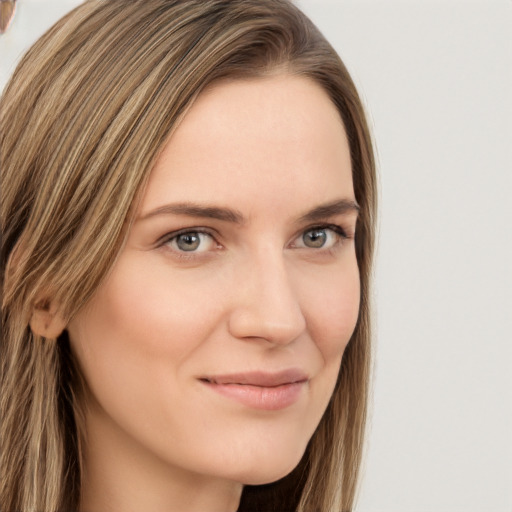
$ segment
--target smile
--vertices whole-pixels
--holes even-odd
[[[276,373],[256,372],[240,373],[228,375],[205,377],[199,380],[210,389],[223,396],[237,401],[250,408],[274,411],[286,408],[298,401],[303,390],[307,386],[309,379],[305,373],[299,370],[293,369]]]

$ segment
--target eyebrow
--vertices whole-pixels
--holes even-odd
[[[187,202],[164,205],[141,216],[136,220],[144,220],[159,215],[167,215],[171,214],[176,215],[183,215],[193,217],[198,217],[216,219],[222,221],[240,224],[244,223],[245,219],[242,213],[236,210],[229,208],[203,205]]]
[[[341,215],[351,213],[359,213],[360,208],[355,200],[345,199],[339,199],[316,207],[300,217],[299,222],[313,222],[337,215]]]
[[[247,220],[240,211],[231,208],[197,204],[188,202],[170,204],[159,207],[139,217],[137,221],[145,220],[160,215],[182,215],[192,217],[208,218],[243,225]],[[312,222],[321,220],[330,217],[354,212],[358,213],[360,209],[359,205],[353,200],[347,199],[340,199],[316,207],[302,215],[299,219],[299,222]]]

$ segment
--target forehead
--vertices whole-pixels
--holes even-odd
[[[203,92],[192,106],[165,146],[151,174],[141,207],[142,211],[174,201],[217,202],[243,206],[248,197],[258,197],[260,206],[280,205],[287,196],[324,202],[341,197],[353,197],[350,152],[343,124],[336,108],[324,90],[309,78],[287,75],[217,83]]]

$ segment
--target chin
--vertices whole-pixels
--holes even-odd
[[[295,469],[301,460],[303,453],[299,453],[293,458],[282,456],[276,456],[269,458],[265,461],[258,460],[259,464],[255,464],[250,468],[240,471],[236,480],[245,485],[249,485],[253,486],[269,484],[277,481],[285,477]]]

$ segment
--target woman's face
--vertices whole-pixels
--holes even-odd
[[[357,321],[359,305],[359,276],[353,240],[357,216],[348,143],[339,114],[324,91],[307,78],[280,75],[266,78],[218,83],[200,95],[162,151],[148,182],[126,244],[108,277],[68,326],[71,343],[89,388],[87,420],[90,457],[104,458],[107,465],[120,458],[150,468],[252,484],[268,483],[285,475],[297,465],[330,400],[343,354]]]

